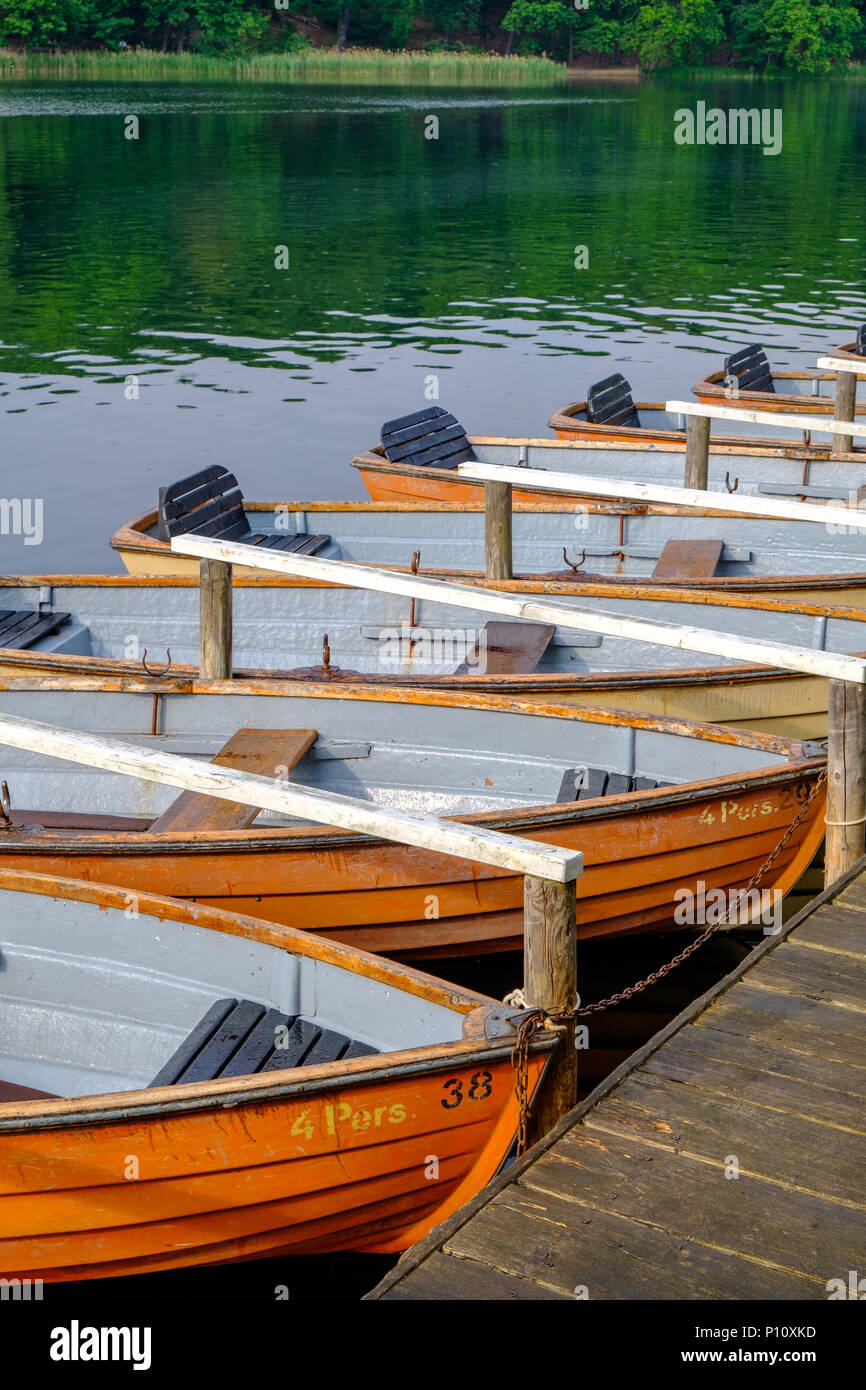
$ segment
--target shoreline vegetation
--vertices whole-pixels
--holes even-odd
[[[123,51],[72,51],[47,54],[0,49],[0,82],[33,78],[65,80],[127,80],[161,81],[231,80],[365,83],[369,82],[446,85],[512,86],[516,85],[549,86],[564,84],[568,76],[566,65],[538,56],[505,56],[451,52],[389,51],[371,48],[323,49],[311,47],[288,53],[251,55],[247,57],[211,56],[192,53],[174,54],[142,49]],[[634,77],[637,70],[615,69],[616,73]]]
[[[633,66],[570,65],[541,56],[353,48],[342,50],[310,47],[293,52],[249,55],[244,57],[162,52],[147,49],[62,51],[51,53],[0,49],[0,83],[31,78],[60,80],[217,81],[414,84],[435,86],[544,87],[564,86],[571,81],[628,82],[677,78],[712,80],[767,81],[803,76],[786,70],[767,72],[704,65],[647,72]],[[866,64],[852,63],[834,71],[833,77],[866,77]]]

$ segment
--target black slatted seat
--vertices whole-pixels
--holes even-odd
[[[632,792],[668,787],[672,784],[640,776],[627,776],[623,774],[610,773],[598,768],[588,768],[584,778],[578,770],[575,784],[576,800],[580,801]]]
[[[738,390],[745,392],[764,392],[775,393],[772,374],[766,355],[760,345],[752,344],[726,357],[724,364],[724,373],[727,385],[729,376],[737,379]]]
[[[222,465],[213,465],[159,491],[159,537],[167,542],[174,536],[190,533],[222,540],[233,540],[289,553],[314,554],[331,540],[330,534],[266,533],[253,531],[246,515],[242,493],[233,474]]]
[[[68,612],[43,613],[37,610],[0,610],[0,648],[19,650],[25,650],[33,646],[38,640],[53,633],[71,617]]]
[[[866,324],[861,324],[857,331],[856,342],[856,350],[858,354],[866,356]]]
[[[641,422],[632,397],[630,385],[621,374],[615,373],[590,387],[586,402],[586,414],[588,422],[613,426],[628,426],[640,428]]]
[[[381,440],[387,460],[417,466],[428,466],[450,471],[463,461],[475,461],[476,457],[463,428],[453,415],[438,406],[434,406],[387,422],[381,428]]]
[[[153,1079],[151,1086],[179,1084],[308,1066],[376,1054],[377,1049],[300,1017],[289,1016],[251,1000],[227,998],[213,1004]]]

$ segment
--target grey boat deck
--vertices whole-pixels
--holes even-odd
[[[618,1069],[549,1135],[462,1210],[409,1252],[366,1298],[371,1300],[754,1299],[825,1300],[862,1267],[866,1225],[862,1177],[866,1163],[866,856],[846,879],[812,901],[777,938],[769,937],[737,968]]]

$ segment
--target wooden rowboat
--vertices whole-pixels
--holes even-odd
[[[774,412],[795,411],[801,414],[832,415],[834,408],[836,373],[817,370],[809,372],[776,372],[771,369],[763,349],[757,345],[751,345],[729,356],[721,370],[706,375],[691,388],[700,402],[713,405],[745,403],[756,409]],[[866,405],[855,407],[858,414],[866,412]]]
[[[674,928],[677,889],[699,881],[726,890],[742,888],[779,842],[825,764],[818,747],[747,731],[498,697],[340,685],[288,686],[260,681],[206,682],[84,677],[4,682],[0,712],[60,727],[133,737],[139,742],[394,806],[449,816],[584,852],[586,868],[578,884],[578,931],[584,938]],[[0,777],[10,785],[12,825],[0,831],[0,865],[27,872],[82,878],[243,911],[388,955],[428,957],[516,948],[522,943],[522,883],[514,873],[313,825],[290,823],[209,798],[173,799],[169,789],[2,747]],[[824,797],[820,792],[760,886],[786,892],[809,864],[823,837]]]
[[[132,1274],[273,1255],[341,1250],[400,1251],[475,1194],[495,1174],[517,1128],[512,1061],[516,1012],[456,986],[311,935],[231,913],[137,893],[132,911],[127,890],[4,870],[0,874],[0,979],[0,1277],[59,1281]],[[555,1036],[548,1032],[532,1042],[528,1082],[533,1090]]]
[[[561,494],[546,502],[537,499],[529,506],[517,501],[513,524],[515,565],[520,588],[526,579],[540,579],[558,585],[556,592],[567,593],[569,583],[597,580],[629,586],[650,580],[675,588],[696,588],[718,593],[776,594],[800,601],[820,600],[862,606],[866,603],[866,557],[861,533],[840,535],[815,522],[766,521],[708,509],[697,512],[662,504],[578,501]],[[310,525],[327,533],[318,555],[408,569],[416,552],[421,554],[420,570],[429,575],[478,577],[484,569],[484,502],[471,500],[453,506],[434,502],[396,505],[349,503],[245,504],[263,530],[272,532],[283,505],[305,510]],[[155,529],[155,512],[138,533],[147,549],[141,568],[121,537],[131,534],[133,522],[111,539],[133,574],[198,575],[198,562],[172,552],[168,544],[145,532]],[[658,564],[669,541],[692,543],[722,540],[718,561],[710,570],[665,561],[663,578]],[[484,462],[516,462],[513,449],[496,455],[492,448],[484,450]],[[483,497],[483,484],[467,480],[459,484],[471,499]],[[565,450],[557,441],[540,440],[540,449]],[[258,572],[239,565],[236,575],[254,579]],[[551,454],[550,467],[559,463]]]
[[[527,622],[491,622],[487,613],[418,599],[414,605],[399,596],[320,583],[287,583],[238,580],[233,594],[234,672],[240,678],[406,687],[522,696],[735,725],[800,738],[826,736],[827,682],[817,678],[783,673],[629,639]],[[161,676],[190,680],[198,674],[199,594],[196,580],[182,576],[138,578],[127,576],[29,576],[0,579],[0,671],[5,677],[87,675],[142,678],[150,670],[158,689]],[[532,597],[554,590],[567,607],[666,621],[845,654],[866,653],[866,610],[737,594],[713,602],[711,593],[649,585],[625,586],[574,581],[565,593],[543,581],[485,583],[485,587]],[[323,665],[323,638],[327,633],[329,665]]]
[[[592,386],[585,399],[574,402],[554,412],[548,423],[558,437],[568,442],[609,443],[625,447],[638,446],[648,452],[661,444],[684,453],[686,445],[685,419],[682,414],[667,411],[665,402],[634,402],[628,382],[618,373]],[[730,422],[731,434],[711,434],[710,452],[729,457],[732,472],[740,474],[739,456],[744,454],[792,459],[829,461],[833,450],[832,442],[817,443],[805,432],[800,440],[747,433],[755,427]],[[838,484],[850,478],[860,479],[852,465],[862,464],[863,450],[844,456],[849,467],[840,466],[838,453],[829,470],[813,469],[811,481]],[[807,471],[801,482],[810,481]]]
[[[708,490],[816,501],[846,500],[866,479],[866,450],[831,458],[828,449],[804,449],[802,444],[752,449],[753,441],[745,436],[735,449],[727,436],[724,443],[714,437],[709,454]],[[650,442],[602,438],[557,440],[469,435],[465,439],[476,461],[513,467],[528,463],[531,467],[594,477],[682,486],[684,473],[684,436]],[[372,499],[395,506],[408,501],[435,503],[468,504],[482,497],[482,485],[439,466],[389,460],[381,444],[355,455],[350,462],[358,470]],[[513,501],[538,509],[588,506],[586,496],[562,494],[556,499],[542,499],[539,493],[513,486]]]

